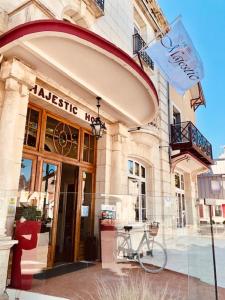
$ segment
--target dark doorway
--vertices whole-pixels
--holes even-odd
[[[55,263],[66,263],[74,261],[74,254],[75,234],[76,214],[77,200],[78,178],[78,173],[79,167],[63,163],[62,166],[61,179],[60,192],[58,214],[57,233],[56,240],[55,259]]]

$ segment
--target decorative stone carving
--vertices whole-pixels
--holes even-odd
[[[71,4],[64,7],[62,14],[62,18],[67,20],[71,22],[71,23],[75,23],[79,25],[84,27],[89,28],[96,18],[101,17],[99,16],[105,15],[103,11],[100,7],[95,0],[76,0],[71,3]]]
[[[34,86],[36,78],[36,76],[33,70],[21,62],[14,58],[8,61],[4,61],[2,64],[0,73],[0,77],[2,80],[6,80],[7,78],[11,78],[16,80],[19,83],[17,84],[21,83],[30,88],[30,87]]]

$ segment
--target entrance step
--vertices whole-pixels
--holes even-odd
[[[73,272],[86,268],[96,265],[94,263],[90,262],[75,262],[73,263],[65,264],[53,267],[54,268],[45,270],[42,272],[34,275],[33,278],[40,280],[43,280],[69,273]]]

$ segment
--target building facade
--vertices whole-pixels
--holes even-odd
[[[1,4],[0,23],[1,70],[0,75],[0,186],[1,197],[0,218],[0,265],[3,272],[0,278],[0,295],[4,293],[8,263],[9,250],[16,241],[12,240],[13,225],[28,214],[41,221],[41,233],[46,234],[48,241],[46,266],[52,268],[56,263],[78,261],[85,258],[85,238],[99,233],[99,217],[104,209],[102,205],[110,205],[114,207],[117,219],[123,224],[162,219],[175,229],[198,223],[198,211],[196,206],[197,190],[197,175],[208,170],[208,166],[212,163],[212,147],[195,126],[195,111],[205,100],[200,84],[180,96],[165,80],[150,58],[141,48],[169,29],[169,25],[156,1],[136,0],[132,1],[106,0],[71,0],[59,1],[37,0],[26,1],[18,0]],[[92,135],[90,124],[97,115],[96,97],[101,97],[100,117],[105,122],[107,130],[103,137],[97,141]]]
[[[199,215],[200,223],[206,224],[210,224],[210,215],[209,206],[205,204],[205,199],[211,199],[212,201],[211,211],[212,215],[212,219],[215,224],[224,224],[225,218],[225,175],[224,177],[225,171],[225,154],[224,152],[216,159],[214,159],[214,163],[211,167],[208,173],[198,176],[199,206]]]

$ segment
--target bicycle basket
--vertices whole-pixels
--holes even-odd
[[[150,236],[157,236],[159,228],[158,224],[149,224],[148,226],[150,227],[148,228]]]

